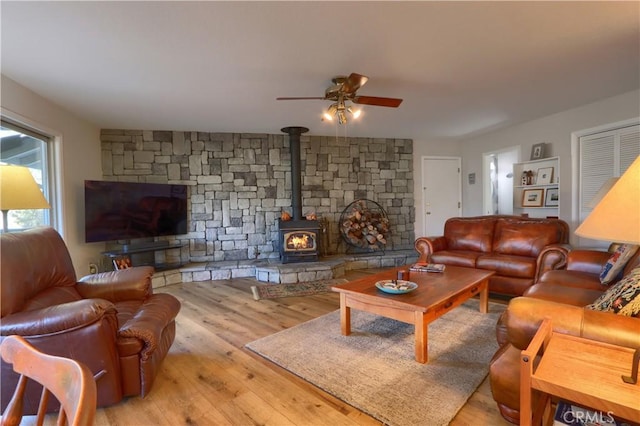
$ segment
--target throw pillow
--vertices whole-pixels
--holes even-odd
[[[591,304],[585,307],[589,309],[615,313],[617,314],[636,317],[640,315],[640,267],[636,267],[619,282],[612,286],[595,301]]]
[[[600,275],[600,280],[602,284],[607,284],[614,280],[624,268],[628,260],[635,254],[639,247],[638,245],[626,244],[621,244],[612,255],[605,265],[604,265]]]

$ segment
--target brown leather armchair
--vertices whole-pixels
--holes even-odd
[[[550,317],[554,331],[603,342],[634,348],[640,347],[640,318],[630,317],[586,309],[585,306],[593,302],[610,287],[600,284],[599,273],[611,254],[603,251],[585,250],[571,250],[567,256],[567,265],[565,269],[546,271],[537,283],[525,291],[524,295],[511,300],[507,309],[498,321],[496,330],[497,338],[500,347],[493,357],[490,364],[490,378],[492,394],[503,417],[513,423],[518,424],[520,413],[520,352],[526,349],[543,319]],[[640,265],[640,251],[629,260],[623,271],[624,276]]]
[[[636,318],[591,310],[561,303],[527,297],[519,297],[511,300],[506,314],[502,319],[506,332],[507,340],[494,355],[490,365],[490,382],[493,396],[503,417],[514,424],[519,424],[520,414],[520,352],[527,348],[543,319],[550,317],[554,331],[598,341],[633,348],[640,348],[640,319]]]
[[[175,318],[180,308],[180,302],[169,294],[153,294],[151,283],[152,267],[140,267],[91,275],[77,280],[68,250],[60,235],[53,228],[38,228],[27,231],[0,235],[1,310],[0,341],[10,335],[20,335],[40,351],[53,355],[71,358],[85,364],[95,376],[98,394],[98,406],[114,404],[126,396],[147,395],[175,337]],[[17,380],[11,365],[3,362],[1,366],[2,382],[1,406],[3,411],[8,403]],[[36,397],[25,399],[25,414],[34,414],[38,406],[28,405],[28,399],[38,401],[39,389],[35,386],[27,391]]]

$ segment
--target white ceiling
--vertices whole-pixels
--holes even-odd
[[[280,133],[280,128],[292,125],[310,127],[310,134],[427,139],[463,138],[533,119],[640,88],[640,2],[143,2],[15,2],[1,1],[1,71],[5,75],[102,128],[268,133]],[[276,101],[277,96],[322,96],[332,77],[353,72],[370,76],[370,81],[357,92],[361,95],[404,98],[399,109],[365,106],[362,118],[343,126],[321,121],[321,112],[331,104],[326,100]]]

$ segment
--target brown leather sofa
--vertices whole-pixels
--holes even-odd
[[[539,281],[525,292],[523,296],[511,299],[508,308],[498,321],[496,332],[500,347],[493,357],[490,364],[490,378],[492,394],[504,418],[515,424],[519,424],[520,402],[520,352],[528,346],[543,319],[550,317],[554,331],[633,348],[640,348],[640,318],[630,317],[583,308],[593,302],[610,287],[600,284],[599,275],[602,268],[612,254],[603,251],[581,250],[574,250],[567,253],[567,269],[550,271],[542,275]],[[640,250],[625,266],[623,276],[640,265]]]
[[[495,275],[490,278],[489,292],[515,296],[521,295],[547,271],[561,268],[565,265],[567,248],[559,245],[568,243],[569,231],[567,223],[558,219],[547,219],[527,218],[516,216],[481,216],[452,218],[446,221],[443,236],[418,238],[414,245],[420,255],[418,261],[477,268],[495,271]],[[564,247],[564,250],[555,250],[556,247]]]
[[[175,337],[175,318],[180,308],[180,302],[169,294],[153,294],[151,283],[152,267],[140,267],[91,275],[77,280],[69,253],[60,235],[53,228],[38,228],[27,231],[0,235],[1,316],[0,340],[12,335],[20,335],[42,352],[74,359],[88,366],[96,378],[99,407],[119,402],[124,396],[147,395]],[[18,380],[11,366],[2,362],[1,367],[2,380],[1,405],[4,411]],[[38,401],[40,391],[35,385],[27,391],[35,396],[29,400]],[[25,414],[34,414],[37,407],[26,403]]]

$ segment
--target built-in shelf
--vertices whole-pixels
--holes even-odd
[[[185,245],[183,244],[161,244],[157,245],[135,246],[124,246],[120,249],[110,250],[102,252],[102,254],[110,257],[114,257],[128,254],[149,252],[181,248]]]
[[[548,158],[517,163],[513,164],[513,177],[514,181],[513,194],[513,211],[515,215],[527,215],[531,217],[558,217],[559,213],[559,157]],[[530,172],[529,177],[526,176],[526,172]]]
[[[123,257],[130,257],[130,262],[131,266],[153,266],[157,271],[161,271],[179,268],[185,264],[178,262],[155,262],[155,252],[182,248],[185,244],[170,244],[166,242],[157,242],[151,244],[136,246],[125,245],[119,248],[105,251],[102,254],[112,259],[117,259]]]

